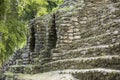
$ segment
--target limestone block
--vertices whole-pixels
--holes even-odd
[[[66,20],[64,21],[68,20],[67,21],[69,20],[70,22],[70,16],[65,16],[61,17],[61,20]]]
[[[81,33],[77,32],[72,33],[75,35],[73,36],[80,36],[80,34]]]
[[[116,30],[116,31],[113,32],[113,34],[118,34],[120,32]]]
[[[74,36],[74,39],[80,39],[82,37],[78,36]]]
[[[72,38],[68,40],[64,40],[63,42],[65,43],[69,43],[70,44],[72,42],[73,38]]]
[[[76,32],[79,32],[80,30],[76,28],[74,28],[75,33]]]
[[[74,23],[75,26],[79,26],[79,23],[77,22]]]
[[[66,32],[70,33],[73,33],[74,32],[73,29],[71,29]]]
[[[73,40],[75,38],[70,36],[69,35],[69,39]]]
[[[84,17],[81,19],[86,21],[88,18],[86,17]]]
[[[73,33],[69,33],[68,36],[73,36]]]
[[[73,17],[72,16],[71,21],[78,21],[78,18],[77,17]]]
[[[88,22],[86,21],[79,21],[80,24],[86,24]]]
[[[60,24],[61,27],[67,27],[71,26],[71,24]]]

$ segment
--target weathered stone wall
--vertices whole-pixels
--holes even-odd
[[[120,1],[118,0],[65,0],[64,2],[57,11],[52,14],[46,15],[42,17],[31,20],[29,26],[30,35],[29,36],[27,45],[20,54],[21,55],[14,56],[13,60],[15,63],[11,65],[7,70],[13,73],[34,74],[44,72],[48,72],[55,71],[59,73],[60,74],[69,74],[81,80],[81,79],[86,80],[86,79],[93,80],[99,79],[102,80],[113,80],[114,77],[116,79],[114,80],[119,80],[120,70],[119,72],[120,66],[120,56],[118,55],[120,52]],[[13,76],[19,76],[16,74],[11,75],[5,79],[13,78]],[[18,78],[17,80],[22,80]],[[108,68],[110,69],[105,69]],[[56,71],[59,70],[61,71]]]
[[[119,5],[118,7],[117,4],[112,4],[120,1],[118,0],[69,0],[67,1],[65,0],[63,4],[61,5],[59,10],[54,13],[55,14],[46,15],[42,17],[31,20],[29,26],[29,35],[27,45],[23,51],[20,55],[18,54],[17,55],[19,55],[19,60],[17,60],[15,64],[21,64],[19,63],[27,64],[31,64],[31,61],[38,55],[40,59],[48,57],[49,58],[54,58],[54,55],[61,56],[56,54],[54,54],[54,47],[59,53],[59,49],[63,51],[66,50],[71,49],[72,45],[74,42],[78,42],[80,39],[88,37],[97,35],[101,33],[108,33],[111,31],[119,32],[117,30],[118,26],[115,26],[119,23],[116,23],[120,20],[116,20],[119,15],[118,13],[119,9]],[[15,61],[17,57],[16,55],[13,61]],[[51,54],[51,49],[53,49],[53,51]],[[113,23],[109,23],[111,22],[111,19]],[[110,26],[114,26],[113,28],[111,27]],[[109,27],[111,28],[109,29],[108,29]],[[97,43],[99,43],[98,41]],[[19,52],[15,52],[17,53]],[[13,55],[15,55],[14,53]],[[77,4],[78,3],[80,4]]]
[[[19,56],[18,60],[16,60],[17,56],[16,57],[15,55],[12,63],[10,59],[10,65],[11,63],[18,64],[29,64],[39,62],[37,63],[41,62],[40,60],[48,59],[48,62],[51,58],[53,59],[57,57],[57,58],[62,56],[61,52],[65,51],[74,47],[74,42],[79,42],[80,39],[101,34],[102,33],[108,33],[108,34],[112,31],[118,32],[117,27],[119,30],[119,27],[115,25],[117,25],[119,20],[116,20],[119,15],[118,12],[120,7],[115,4],[111,4],[119,2],[119,0],[76,0],[69,0],[67,1],[65,0],[63,4],[61,5],[59,10],[54,13],[55,14],[46,15],[42,17],[31,20],[29,26],[29,35],[27,45],[24,49],[20,54],[20,55],[16,53],[20,53],[18,52],[15,53]],[[111,19],[113,23],[109,23],[111,22]],[[37,58],[35,61],[33,60],[36,58]],[[111,27],[109,26],[113,26],[115,27]],[[99,43],[101,42],[96,42]],[[83,44],[86,45],[88,44]],[[50,50],[53,49],[52,51]]]
[[[73,49],[74,45],[82,45],[81,47],[85,46],[83,47],[91,46],[91,44],[98,44],[98,45],[102,43],[107,44],[108,42],[104,40],[103,41],[105,42],[101,42],[100,39],[96,42],[95,43],[94,39],[92,43],[89,43],[89,41],[85,43],[83,41],[85,40],[82,40],[84,38],[95,36],[102,34],[111,34],[110,36],[112,36],[112,33],[111,33],[112,31],[114,36],[114,32],[118,32],[116,33],[118,36],[119,28],[119,18],[118,20],[119,15],[118,10],[119,12],[119,7],[115,5],[119,5],[116,3],[120,1],[101,0],[85,0],[84,2],[81,0],[81,2],[77,5],[73,5],[76,7],[72,7],[66,8],[64,9],[66,10],[60,9],[56,12],[56,19],[57,35],[57,39],[58,37],[56,48],[58,48],[58,50],[54,50],[52,51],[53,59],[59,58],[57,59],[63,59],[63,57],[68,54],[64,54],[63,51],[64,52],[68,50],[69,49]],[[119,42],[118,37],[114,38],[115,41],[114,42],[112,38],[112,40],[113,42],[110,41],[111,39],[106,37],[107,41],[109,39],[109,43],[112,43]],[[81,44],[80,41],[81,39],[82,41],[81,40]],[[60,51],[61,48],[62,51]],[[61,54],[61,52],[63,53],[63,54]],[[58,57],[61,56],[60,58]]]

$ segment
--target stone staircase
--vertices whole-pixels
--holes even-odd
[[[36,31],[37,29],[36,34],[35,51],[29,51],[21,54],[21,58],[17,58],[16,60],[16,64],[12,65],[10,65],[4,74],[5,76],[5,80],[59,80],[120,80],[120,26],[120,1],[118,0],[72,0],[74,1],[72,2],[77,1],[78,4],[75,6],[73,3],[74,7],[69,5],[70,9],[64,10],[64,8],[60,9],[54,13],[50,19],[46,20],[47,19],[43,17],[43,21],[36,19],[33,21],[37,24],[39,23],[40,26],[37,26],[38,30],[35,25],[34,27]],[[41,25],[43,28],[44,25],[44,32],[43,30],[40,34]],[[41,45],[46,48],[39,48],[42,46],[38,46],[36,45]],[[66,0],[64,4],[62,7],[64,7],[66,3]],[[56,40],[56,35],[57,37],[57,42],[55,42]],[[41,34],[43,37],[45,38],[41,38]],[[55,31],[56,29],[56,33],[54,33]],[[40,42],[45,41],[42,43]],[[51,23],[53,24],[48,24]]]

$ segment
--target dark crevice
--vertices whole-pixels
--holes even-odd
[[[55,13],[53,16],[53,20],[52,24],[53,22],[52,28],[53,26],[53,36],[54,34],[53,39],[54,37],[53,44],[53,48],[57,47],[56,46],[57,38],[57,33],[55,20]]]
[[[50,52],[52,51],[50,50],[56,47],[57,38],[57,34],[55,20],[55,13],[52,18],[53,18],[52,21],[52,25],[49,31],[49,34],[48,38],[49,36],[48,41],[48,47],[46,52],[44,52],[45,57],[44,55],[45,58],[50,58],[44,62],[47,63],[45,62],[50,62],[51,54]]]
[[[50,50],[56,47],[57,38],[57,34],[55,21],[55,14],[53,14],[52,26],[49,32],[49,37],[48,42],[49,40],[49,45],[48,46]]]
[[[31,31],[30,36],[31,36],[30,39],[30,51],[33,52],[34,52],[35,46],[35,34],[34,25],[33,24],[35,23],[33,23],[31,28],[30,29],[30,33]]]

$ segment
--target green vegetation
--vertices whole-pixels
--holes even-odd
[[[40,16],[47,14],[51,12],[60,5],[63,1],[64,0],[0,0],[0,63],[1,63],[8,59],[8,58],[16,49],[21,48],[26,44],[26,35],[28,34],[26,25],[29,20],[34,18]]]
[[[19,8],[18,13],[20,18],[24,20],[29,20],[34,18],[40,16],[50,13],[52,11],[64,1],[62,0],[20,0],[18,7]]]

